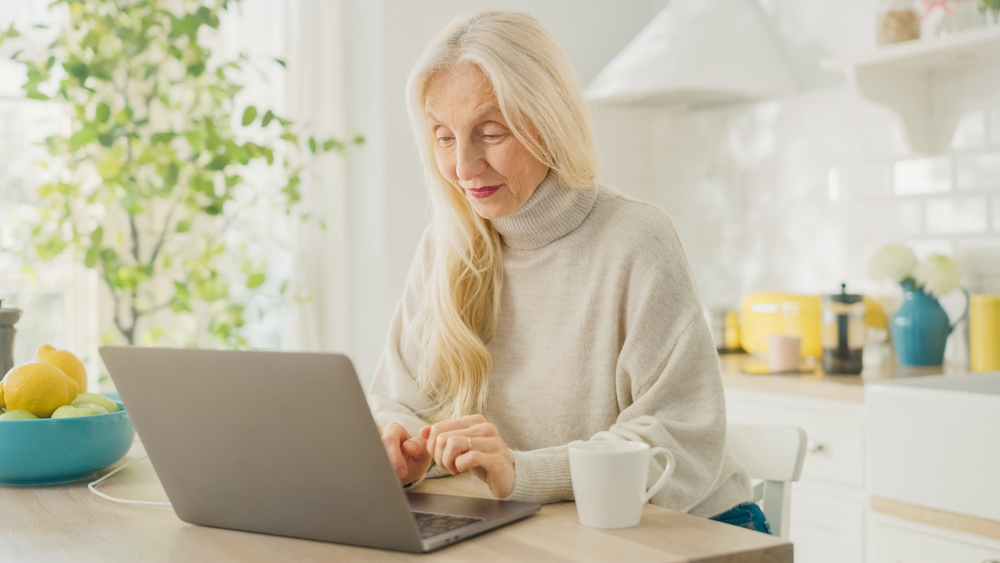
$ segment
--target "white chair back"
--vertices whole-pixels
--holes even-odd
[[[746,467],[752,480],[763,480],[754,486],[754,502],[763,501],[761,507],[771,526],[772,533],[784,539],[788,539],[791,496],[791,483],[799,480],[806,452],[807,436],[803,428],[791,426],[744,424],[729,424],[728,428],[727,446],[731,454]]]

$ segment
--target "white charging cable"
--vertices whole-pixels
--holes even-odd
[[[142,501],[116,498],[105,494],[96,489],[96,485],[132,464],[148,457],[148,455],[143,456],[130,461],[119,467],[97,480],[88,484],[90,491],[103,498],[111,501],[128,504],[167,506],[171,506],[171,503],[167,502]]]

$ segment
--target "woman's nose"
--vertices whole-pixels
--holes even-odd
[[[456,174],[459,180],[466,181],[472,180],[486,170],[486,162],[479,147],[474,142],[459,142],[456,157]]]

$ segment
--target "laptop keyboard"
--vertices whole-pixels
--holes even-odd
[[[421,535],[424,539],[477,522],[484,520],[483,518],[479,518],[451,515],[412,511],[414,517]]]

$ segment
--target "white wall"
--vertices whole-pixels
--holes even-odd
[[[404,91],[408,71],[429,40],[454,17],[485,9],[508,9],[524,11],[537,17],[551,32],[566,52],[584,85],[588,83],[656,13],[666,0],[443,0],[348,0],[345,4],[348,103],[347,131],[364,133],[368,142],[350,155],[348,165],[348,178],[351,203],[352,334],[348,348],[367,388],[385,341],[389,321],[402,292],[404,281],[420,236],[431,217],[414,142],[406,113]]]
[[[803,91],[783,98],[676,115],[664,110],[629,108],[597,111],[605,182],[661,205],[676,221],[706,305],[734,308],[749,290],[772,290],[810,293],[833,292],[845,281],[855,290],[884,295],[890,305],[899,291],[893,283],[873,283],[866,272],[871,253],[884,243],[907,243],[922,257],[938,251],[955,257],[963,273],[963,284],[972,292],[1000,292],[1000,64],[936,75],[932,86],[933,145],[931,154],[915,154],[906,146],[902,124],[888,109],[863,101],[848,87],[842,74],[821,72],[816,63],[820,58],[868,51],[875,48],[875,1],[761,0],[775,28],[780,30]],[[965,299],[949,299],[945,308],[958,314]],[[952,359],[963,359],[960,347],[952,345]]]

